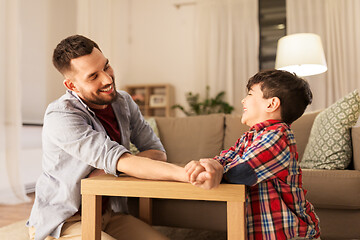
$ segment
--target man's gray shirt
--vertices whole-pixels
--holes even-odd
[[[27,226],[33,226],[36,230],[35,240],[40,240],[50,236],[59,238],[63,223],[78,211],[81,203],[80,183],[82,179],[86,178],[93,169],[103,169],[107,173],[117,176],[117,162],[121,155],[128,152],[130,140],[141,151],[152,149],[165,151],[160,141],[151,128],[146,122],[142,116],[137,105],[127,93],[122,91],[118,92],[116,100],[111,104],[120,129],[121,139],[121,144],[111,140],[101,123],[90,108],[73,92],[67,91],[65,95],[49,105],[44,116],[44,122],[42,135],[43,151],[42,167],[43,171],[36,184],[36,197]],[[111,199],[111,208],[117,212],[127,212],[126,201],[118,197]]]

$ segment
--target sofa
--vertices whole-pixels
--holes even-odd
[[[320,219],[321,239],[360,239],[360,127],[353,127],[351,131],[353,151],[353,157],[350,167],[345,170],[335,170],[303,169],[303,185],[307,192],[307,199],[313,204]],[[207,115],[188,117],[155,117],[156,123],[161,140],[167,152],[168,162],[180,165],[184,165],[191,160],[212,157],[219,154],[224,149],[229,149],[243,133],[249,129],[246,125],[241,124],[241,116],[218,114]],[[218,231],[226,231],[226,203],[205,201],[197,201],[162,199],[154,199],[152,204],[153,208],[153,225],[188,228],[206,229]],[[313,122],[319,111],[305,114],[291,125],[297,142],[299,158],[301,160],[308,140]],[[137,200],[130,199],[130,210],[136,215],[136,210],[131,203]]]

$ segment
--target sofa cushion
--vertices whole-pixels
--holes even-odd
[[[179,164],[185,164],[191,160],[198,160],[201,158],[213,157],[219,154],[222,149],[223,138],[224,134],[224,114],[211,114],[213,115],[208,115],[185,117],[178,118],[174,117],[157,117],[156,120],[159,131],[161,141],[163,144],[167,154],[168,162]]]
[[[306,196],[309,201],[317,208],[349,209],[360,209],[360,171],[354,170],[332,170],[310,169],[303,169],[303,186],[308,192]]]
[[[309,112],[304,114],[292,124],[291,125],[291,129],[293,130],[296,141],[298,154],[298,159],[301,160],[304,153],[304,151],[309,139],[311,129],[315,118],[320,112],[320,109],[319,111]]]
[[[246,125],[241,123],[241,115],[226,115],[225,118],[225,128],[224,145],[224,149],[227,149],[234,145],[236,142],[243,134],[244,133],[249,130],[249,126]]]
[[[302,168],[326,169],[346,169],[350,164],[352,157],[352,149],[350,132],[350,128],[355,125],[359,116],[360,106],[360,97],[356,89],[355,90],[320,113],[318,115],[315,119],[311,131],[309,140],[305,150],[301,165]]]
[[[354,169],[356,170],[360,170],[360,126],[356,127],[353,127],[351,131],[352,140],[353,152],[353,157]]]
[[[159,132],[156,124],[156,120],[152,117],[148,118],[145,119],[145,120],[153,130],[157,137],[158,136],[159,138]],[[130,152],[135,155],[139,153],[139,151],[135,145],[134,144],[130,142]]]

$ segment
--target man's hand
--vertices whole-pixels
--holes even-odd
[[[193,161],[195,160],[191,161],[185,166],[186,173],[189,179],[190,183],[195,184],[197,180],[197,178],[200,173],[205,171],[205,168],[201,165],[199,161]]]
[[[222,179],[223,173],[223,166],[217,161],[213,159],[201,159],[199,162],[201,166],[206,170],[201,172],[197,175],[196,181],[192,184],[194,185],[206,189],[216,188],[220,183]]]

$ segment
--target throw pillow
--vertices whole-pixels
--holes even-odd
[[[153,130],[157,137],[158,136],[159,138],[159,131],[157,127],[156,120],[153,118],[148,118],[144,120],[150,125],[150,126]],[[139,153],[139,151],[134,144],[130,143],[130,149],[129,149],[132,154],[134,155]]]
[[[355,125],[359,116],[360,106],[360,97],[358,91],[355,90],[323,111],[315,118],[307,145],[300,165],[302,168],[321,169],[346,169],[349,165],[351,161],[352,155],[350,128]]]

